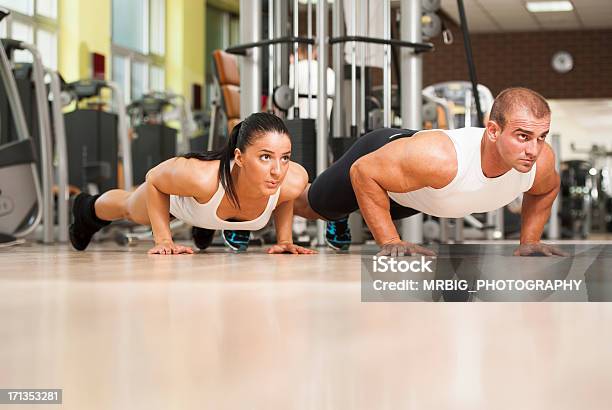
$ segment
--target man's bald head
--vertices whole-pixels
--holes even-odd
[[[522,109],[527,109],[535,118],[539,119],[550,116],[550,108],[544,97],[535,91],[521,87],[508,88],[499,93],[495,99],[490,113],[489,120],[494,121],[503,129],[509,116],[517,110]]]

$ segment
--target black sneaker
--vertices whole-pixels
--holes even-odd
[[[351,235],[347,217],[340,220],[334,221],[328,221],[326,225],[326,229],[325,240],[328,246],[337,251],[347,251],[351,243]]]
[[[192,236],[194,243],[198,249],[203,250],[207,248],[211,245],[214,236],[215,230],[208,229],[197,227],[192,227]]]
[[[250,231],[240,230],[222,230],[222,236],[225,244],[235,251],[242,252],[247,250],[249,242],[250,235]]]
[[[80,193],[74,200],[72,209],[73,221],[69,228],[69,235],[71,243],[75,249],[81,251],[86,249],[95,233],[111,223],[111,221],[106,221],[96,218],[94,204],[99,195],[94,196],[84,193]]]

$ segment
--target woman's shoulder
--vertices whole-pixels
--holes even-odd
[[[219,160],[207,160],[205,161],[193,158],[187,158],[177,157],[176,170],[177,183],[181,183],[189,185],[190,191],[194,192],[192,196],[201,202],[206,202],[214,195],[218,188],[219,174]]]
[[[308,172],[299,164],[294,162],[290,162],[288,170],[282,185],[279,201],[283,202],[289,200],[294,200],[302,193],[308,184]]]

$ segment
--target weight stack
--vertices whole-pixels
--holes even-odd
[[[77,187],[83,190],[87,190],[87,185],[93,181],[87,181],[86,166],[90,164],[107,163],[111,172],[110,177],[100,182],[98,188],[101,193],[118,187],[118,149],[117,126],[118,118],[116,114],[93,109],[80,109],[65,114],[64,118],[67,144],[69,184]]]
[[[292,160],[305,168],[309,177],[309,182],[312,182],[316,176],[316,128],[314,119],[293,119],[289,120],[284,120],[290,134],[292,142]]]
[[[138,137],[132,140],[133,176],[133,181],[134,185],[140,185],[145,181],[146,173],[152,168],[162,162],[175,156],[176,155],[177,135],[177,131],[173,129],[160,124],[142,124],[136,127],[135,132]]]
[[[203,152],[207,151],[208,144],[209,132],[204,132],[194,137],[190,138],[189,142],[190,144],[190,152]]]

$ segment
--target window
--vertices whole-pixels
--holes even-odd
[[[34,5],[34,0],[1,0],[0,5],[4,6],[12,11],[15,11],[25,15],[33,15]]]
[[[14,39],[29,43],[34,43],[33,34],[33,27],[17,20],[12,22],[11,27],[11,32],[9,36]],[[32,62],[32,56],[30,52],[21,50],[16,50],[13,55],[15,60],[21,62]]]
[[[150,35],[150,53],[158,55],[162,57],[165,53],[165,0],[150,0],[151,8],[149,29]]]
[[[118,55],[114,55],[112,58],[112,75],[113,81],[117,83],[124,92],[124,100],[129,103],[129,95],[126,96],[125,90],[129,90],[130,84],[130,80],[128,76],[129,71],[129,67],[130,61],[125,57]]]
[[[164,69],[156,66],[152,66],[150,70],[150,78],[149,85],[152,90],[163,90],[165,87],[165,73]]]
[[[139,98],[148,91],[163,91],[165,87],[164,55],[165,51],[165,0],[112,0],[112,79],[123,88],[126,103]]]
[[[31,43],[37,46],[41,54],[42,62],[47,67],[57,71],[58,55],[58,41],[57,0],[0,0],[1,5],[11,10],[11,14],[0,23],[0,35]],[[18,62],[32,62],[32,55],[26,51],[15,51],[14,60]]]
[[[113,0],[112,13],[112,35],[113,43],[119,46],[124,47],[143,54],[148,54],[148,38],[149,26],[146,24],[148,11],[148,0]]]
[[[148,80],[149,76],[148,69],[148,64],[144,62],[135,61],[132,63],[131,78],[131,93],[132,99],[137,99],[141,97],[149,88],[149,84]]]
[[[58,41],[56,33],[43,29],[37,29],[36,32],[37,43],[43,62],[46,62],[45,65],[56,70],[57,68],[57,45]]]
[[[53,19],[57,19],[57,0],[36,0],[36,8],[37,14]]]

